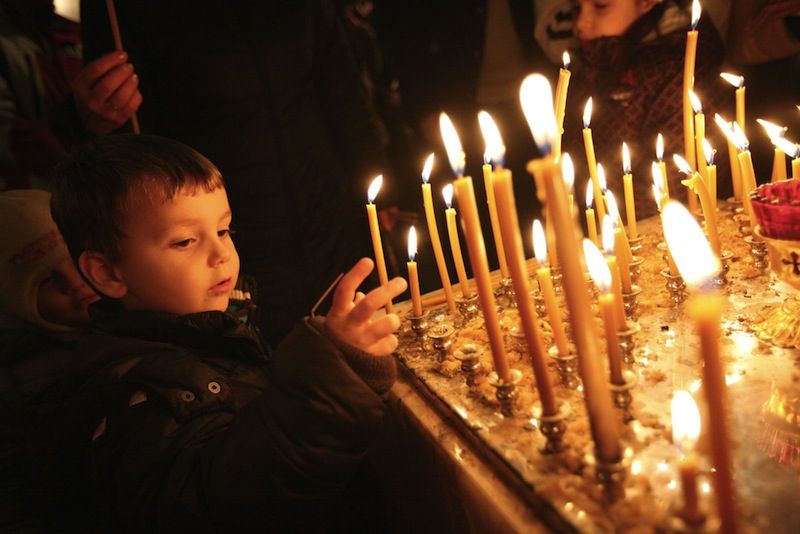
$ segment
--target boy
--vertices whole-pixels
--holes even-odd
[[[363,259],[339,282],[328,317],[301,321],[275,351],[267,355],[240,322],[223,313],[239,272],[239,259],[230,236],[231,215],[220,173],[206,158],[178,142],[151,136],[122,135],[97,139],[57,168],[52,204],[53,214],[84,277],[106,298],[91,307],[93,332],[79,346],[75,367],[65,382],[65,408],[56,428],[55,460],[70,487],[54,485],[54,493],[71,491],[80,495],[55,512],[70,522],[100,512],[103,526],[111,531],[240,531],[320,527],[319,504],[328,504],[343,490],[380,424],[384,409],[381,396],[393,384],[396,314],[372,320],[374,312],[405,289],[405,280],[396,279],[365,296],[355,291],[372,269],[371,261]],[[95,506],[90,510],[79,508],[87,496]],[[75,482],[85,484],[84,496],[74,490]]]

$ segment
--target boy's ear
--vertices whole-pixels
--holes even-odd
[[[82,273],[93,287],[99,292],[104,295],[111,298],[118,299],[122,298],[128,291],[127,286],[116,269],[108,259],[106,255],[98,252],[85,251],[78,257],[78,265]]]

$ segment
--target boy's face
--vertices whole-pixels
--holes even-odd
[[[132,193],[122,228],[125,235],[120,241],[121,259],[113,266],[128,291],[120,299],[126,308],[168,312],[181,315],[212,310],[223,311],[227,308],[230,293],[236,283],[239,272],[239,258],[230,235],[231,213],[225,189],[221,186],[212,192],[180,190],[170,201],[155,200],[142,193]]]
[[[88,286],[80,275],[72,260],[67,258],[53,268],[49,276],[40,283],[37,293],[37,309],[42,319],[55,324],[78,328],[87,326],[89,322],[88,306],[99,298],[95,292]]]
[[[651,9],[655,3],[655,0],[578,0],[579,12],[575,24],[575,31],[578,38],[582,40],[591,40],[603,37],[621,36],[639,17]]]

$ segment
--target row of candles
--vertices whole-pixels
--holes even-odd
[[[584,144],[591,182],[586,192],[586,223],[589,236],[581,247],[576,238],[572,192],[574,169],[568,154],[561,154],[561,138],[569,77],[569,58],[565,52],[564,67],[560,70],[555,98],[545,77],[531,74],[522,84],[520,97],[527,122],[543,157],[529,163],[540,198],[545,201],[546,227],[535,220],[533,230],[534,253],[539,264],[536,273],[552,329],[554,345],[560,355],[569,355],[570,348],[553,289],[550,268],[560,266],[588,415],[597,459],[609,462],[620,460],[622,452],[608,385],[624,382],[616,333],[627,324],[621,294],[631,292],[629,240],[638,239],[629,150],[623,142],[623,176],[627,229],[623,226],[614,195],[608,191],[602,166],[596,162],[590,126],[592,99],[584,106]],[[709,406],[718,513],[726,531],[735,530],[735,511],[725,415],[725,379],[719,353],[719,327],[724,299],[707,289],[720,269],[721,245],[717,228],[715,152],[705,138],[705,119],[693,85],[699,3],[693,3],[692,29],[688,32],[684,81],[684,115],[685,157],[674,155],[675,164],[688,178],[682,183],[690,189],[690,210],[695,213],[699,197],[707,236],[684,206],[671,200],[663,154],[663,139],[659,134],[656,144],[657,161],[652,164],[654,198],[661,212],[670,273],[681,276],[696,292],[687,309],[697,323],[703,361],[704,387]],[[511,279],[544,417],[557,415],[559,409],[548,374],[542,337],[531,300],[527,267],[512,188],[511,172],[502,166],[505,149],[499,131],[489,115],[482,111],[478,119],[487,144],[483,178],[502,279]],[[456,181],[445,188],[447,230],[462,298],[473,296],[460,247],[453,196],[457,196],[470,263],[486,327],[495,371],[502,383],[512,380],[496,309],[472,179],[464,175],[465,155],[450,119],[442,113],[439,124]],[[744,127],[744,78],[724,73],[720,76],[736,86],[736,121],[730,122],[717,115],[714,120],[727,137],[734,194],[754,221],[748,195],[757,186]],[[422,193],[429,234],[449,311],[457,310],[437,226],[429,180],[433,163],[433,154],[424,162]],[[785,155],[792,157],[792,177],[800,179],[800,147],[784,138],[785,129],[760,120],[776,147],[772,179],[786,179]],[[598,303],[604,320],[611,380],[604,379],[588,292],[582,265],[586,265],[600,292]],[[374,203],[381,180],[379,176],[370,187],[368,212],[380,282],[387,280]],[[696,515],[695,458],[687,453],[681,461],[687,516]],[[409,278],[414,316],[422,316],[423,310],[416,267],[416,229],[409,234]],[[692,439],[674,429],[681,448],[687,452]],[[605,259],[599,250],[598,226],[601,230]]]

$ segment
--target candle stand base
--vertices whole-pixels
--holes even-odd
[[[657,249],[660,253],[662,259],[664,262],[668,269],[670,265],[669,258],[669,250],[665,241],[661,240],[656,246]]]
[[[631,321],[638,321],[639,311],[638,296],[642,291],[641,287],[633,285],[630,293],[622,293],[623,302],[626,317]]]
[[[468,297],[459,298],[456,302],[457,308],[461,316],[461,326],[471,321],[477,317],[480,310],[478,302],[478,294],[476,293]]]
[[[569,355],[560,355],[555,345],[548,350],[548,355],[556,362],[556,369],[562,386],[570,390],[577,390],[581,383],[578,373],[578,367],[577,352],[571,347]]]
[[[432,349],[439,362],[443,362],[449,353],[452,342],[452,337],[455,332],[454,327],[448,323],[444,322],[440,322],[428,329],[427,335],[432,344]]]
[[[680,275],[672,275],[669,270],[666,268],[661,270],[660,275],[666,279],[665,285],[669,293],[670,299],[676,304],[680,304],[686,300],[687,296],[685,283]]]
[[[530,291],[529,295],[534,303],[537,316],[541,319],[545,319],[547,316],[547,312],[544,299],[541,293],[538,289],[534,289]]]
[[[730,263],[733,257],[733,253],[727,250],[723,250],[720,258],[721,268],[718,274],[713,279],[714,286],[718,289],[720,289],[728,285],[727,274],[730,270]]]
[[[480,361],[480,357],[485,350],[474,344],[466,344],[454,352],[454,357],[461,362],[461,372],[464,374],[467,386],[471,388],[477,386],[478,377],[480,376],[482,367]]]
[[[508,345],[514,350],[523,355],[528,354],[528,344],[523,329],[517,325],[510,327],[508,333],[509,341]]]
[[[636,373],[632,371],[627,370],[623,372],[623,384],[618,384],[610,383],[609,387],[614,405],[622,411],[623,415],[623,419],[626,424],[635,419],[631,411],[631,406],[633,399],[631,391],[638,383],[638,377]]]
[[[751,225],[749,218],[743,213],[737,213],[733,216],[733,220],[737,223],[737,230],[742,237],[744,237],[752,234],[752,230]]]
[[[723,209],[729,210],[731,216],[735,214],[737,209],[742,209],[742,201],[733,197],[729,197],[724,205]]]
[[[409,315],[408,318],[410,322],[410,328],[416,337],[416,339],[419,349],[424,350],[426,335],[429,325],[427,320],[427,316],[424,314],[419,316],[413,315]]]
[[[637,322],[631,321],[626,322],[625,329],[617,332],[618,342],[623,354],[623,363],[631,367],[636,361],[634,352],[636,344],[634,336],[641,331],[641,327]]]
[[[632,260],[629,264],[629,268],[631,280],[633,284],[638,284],[639,279],[641,274],[641,268],[644,261],[644,258],[640,256],[634,255]]]
[[[570,405],[566,402],[560,403],[556,414],[549,416],[542,415],[542,409],[541,405],[537,405],[532,408],[532,417],[538,421],[538,426],[541,433],[546,439],[546,443],[540,451],[543,454],[554,454],[559,453],[565,450],[563,442],[563,438],[567,428],[566,421],[571,412]]]
[[[503,380],[494,372],[490,373],[488,379],[490,385],[496,389],[496,397],[500,405],[500,411],[504,417],[513,417],[515,410],[515,402],[518,397],[519,393],[517,386],[522,377],[522,373],[518,369],[510,369],[510,380],[507,382]]]
[[[628,470],[631,463],[632,451],[626,448],[621,459],[609,461],[602,459],[591,453],[586,454],[585,458],[586,462],[589,466],[594,468],[595,478],[602,485],[605,498],[607,502],[612,503],[624,497],[624,485]]]
[[[516,307],[515,293],[513,286],[513,282],[511,278],[503,278],[495,292],[495,296],[497,299],[499,305],[503,308],[512,309]]]
[[[635,238],[630,238],[628,239],[631,252],[634,256],[639,254],[643,247],[644,235],[640,234]]]
[[[753,267],[763,273],[769,268],[768,253],[766,242],[754,236],[748,236],[744,239],[750,248],[750,253],[753,259]]]
[[[563,289],[563,276],[560,267],[555,267],[551,266],[551,278],[554,290],[557,295],[561,293]]]

